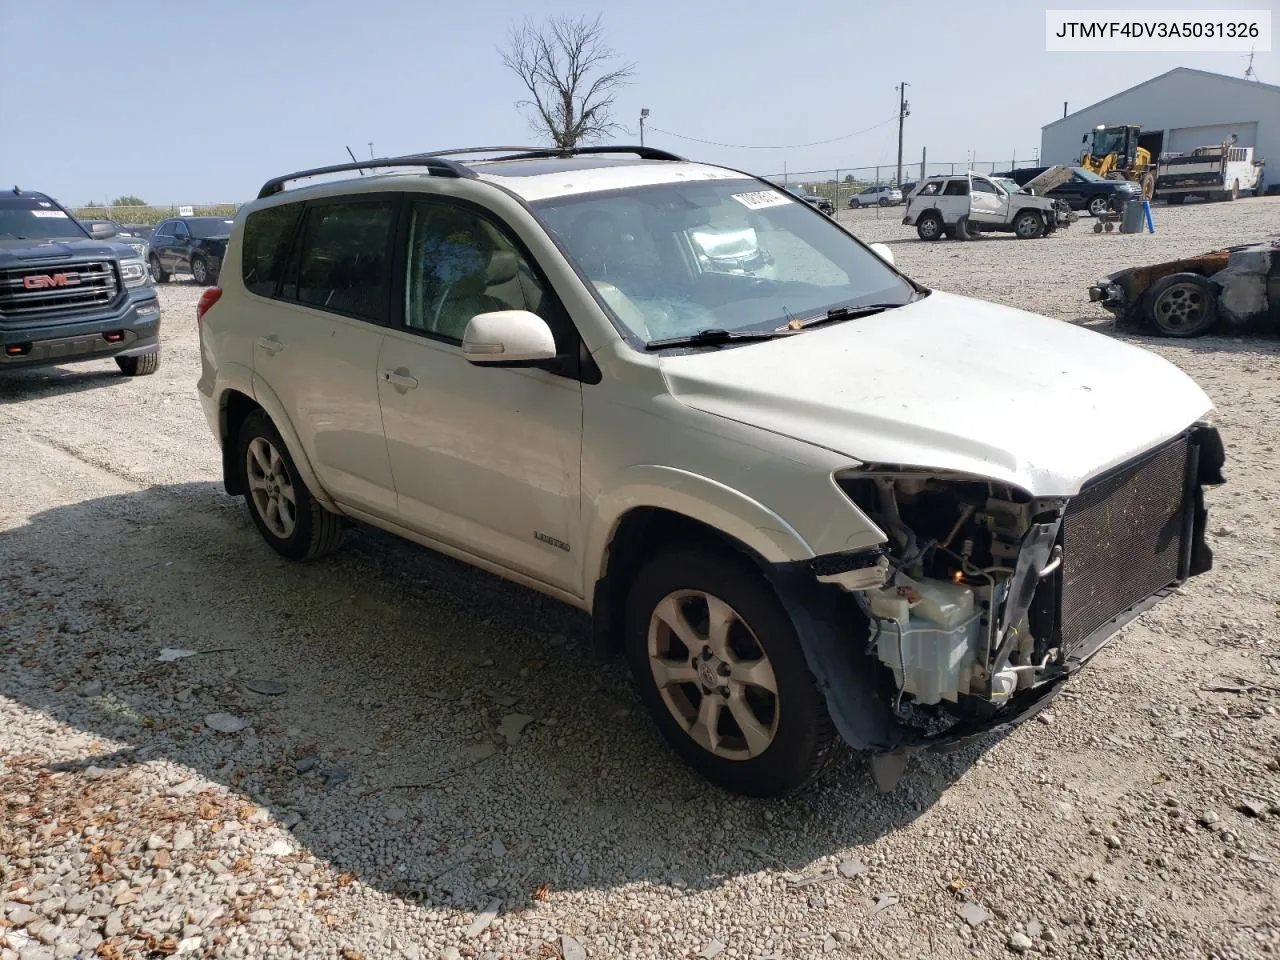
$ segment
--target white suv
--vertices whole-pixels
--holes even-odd
[[[591,612],[598,650],[625,653],[646,706],[673,747],[707,777],[735,791],[774,796],[810,781],[842,740],[872,755],[877,782],[888,789],[911,751],[957,743],[1032,715],[1127,618],[1209,564],[1201,485],[1221,481],[1222,450],[1205,393],[1160,356],[1068,324],[923,287],[898,273],[886,248],[873,249],[805,202],[757,177],[647,149],[600,148],[564,154],[537,150],[463,163],[455,152],[340,165],[274,179],[237,215],[220,280],[200,301],[201,397],[223,455],[226,490],[244,496],[262,537],[283,556],[305,560],[335,548],[347,518],[394,532]],[[370,175],[285,190],[287,182],[359,169]]]
[[[874,185],[865,188],[851,197],[849,201],[849,207],[858,207],[875,205],[886,206],[898,204],[903,201],[903,193],[899,187],[888,185]]]

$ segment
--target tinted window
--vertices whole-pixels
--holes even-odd
[[[974,178],[972,181],[972,188],[975,192],[979,192],[991,194],[995,194],[998,192],[992,184],[984,180]]]
[[[164,222],[156,228],[154,235],[156,238],[172,236],[173,232],[173,226],[172,222]]]
[[[197,238],[206,239],[229,238],[234,220],[221,218],[194,219],[186,223],[192,235]]]
[[[272,296],[283,273],[294,228],[302,208],[300,204],[292,203],[257,211],[248,216],[245,223],[242,254],[242,275],[246,290],[264,296]]]
[[[968,180],[952,180],[948,182],[944,191],[944,195],[953,196],[963,196],[968,195],[969,189]]]
[[[394,204],[389,201],[353,202],[318,205],[309,211],[300,246],[296,293],[300,302],[336,312],[377,320],[385,318],[389,285],[389,247],[394,221]]]
[[[467,208],[440,202],[417,202],[413,209],[406,289],[405,322],[411,328],[453,342],[461,342],[467,324],[475,314],[503,310],[527,310],[538,314],[556,327],[552,301],[522,253],[494,222]]]
[[[173,224],[172,231],[175,236],[179,238],[184,238],[189,236],[189,231],[185,223],[178,221]]]

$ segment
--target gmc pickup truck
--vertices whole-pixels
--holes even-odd
[[[126,376],[148,375],[159,369],[160,307],[146,263],[127,243],[106,239],[114,231],[107,225],[94,225],[90,233],[53,197],[16,188],[0,196],[0,373],[18,368],[44,366],[112,357]]]

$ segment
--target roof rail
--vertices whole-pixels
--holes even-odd
[[[271,196],[282,191],[285,184],[291,181],[326,174],[359,170],[408,166],[424,167],[430,175],[445,177],[475,179],[476,174],[463,165],[436,155],[425,154],[374,159],[326,166],[296,172],[274,178],[265,183],[257,195],[259,199]]]
[[[686,158],[661,149],[641,146],[613,145],[602,145],[562,149],[554,147],[538,148],[522,148],[522,153],[494,158],[496,160],[535,159],[545,158],[566,157],[581,155],[633,154],[645,160],[685,162]]]

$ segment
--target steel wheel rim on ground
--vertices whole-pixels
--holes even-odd
[[[1202,322],[1208,307],[1208,303],[1203,290],[1191,282],[1172,285],[1162,292],[1154,305],[1153,311],[1157,323],[1163,330],[1179,332],[1194,329]]]
[[[256,512],[273,535],[283,540],[292,536],[297,524],[297,498],[288,469],[283,459],[270,441],[263,437],[255,437],[248,445],[246,453],[246,473],[250,492]]]
[[[777,679],[763,646],[744,619],[728,604],[703,590],[677,590],[667,595],[651,613],[647,639],[647,654],[653,679],[664,705],[688,736],[714,756],[737,761],[753,759],[766,751],[776,739],[780,709]]]

